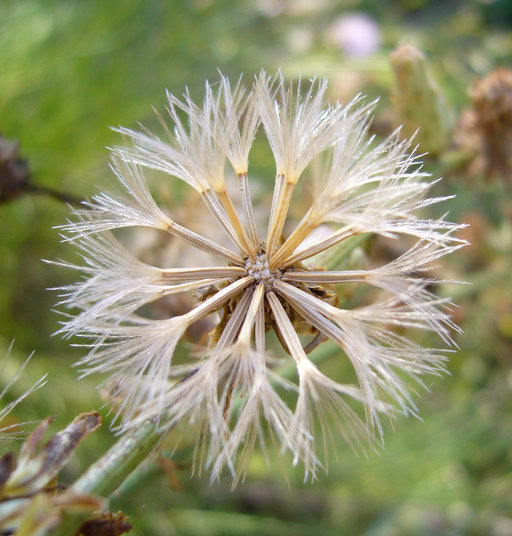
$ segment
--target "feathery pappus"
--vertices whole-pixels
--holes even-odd
[[[216,478],[225,466],[238,478],[255,443],[264,446],[267,435],[305,465],[306,475],[314,475],[323,462],[315,447],[319,436],[323,445],[334,427],[354,445],[382,436],[381,416],[416,413],[406,376],[420,383],[422,375],[442,372],[446,356],[443,350],[424,348],[408,338],[401,327],[434,331],[446,345],[453,344],[451,332],[458,329],[450,320],[449,301],[432,293],[436,280],[426,273],[431,263],[465,244],[454,235],[460,226],[443,219],[423,219],[421,210],[446,198],[428,196],[433,184],[410,140],[402,140],[399,129],[380,143],[368,134],[374,104],[357,97],[347,105],[328,102],[326,79],[288,84],[280,73],[274,79],[262,72],[248,89],[222,75],[218,84],[206,83],[203,104],[196,104],[187,92],[181,99],[167,93],[169,121],[161,119],[166,137],[120,128],[128,144],[113,149],[112,169],[125,194],[120,196],[99,193],[63,228],[84,259],[84,265],[61,263],[84,272],[84,279],[62,289],[62,303],[80,311],[63,323],[63,333],[90,338],[90,352],[80,363],[86,373],[105,372],[116,382],[118,425],[123,432],[150,418],[166,429],[183,422],[196,426],[199,457]],[[204,265],[158,267],[141,261],[118,241],[111,231],[129,227],[154,228],[204,253],[212,260]],[[214,238],[180,223],[153,197],[144,173],[147,168],[159,171],[163,177],[181,180],[197,193],[218,229]],[[366,234],[404,240],[408,248],[393,260],[367,269],[338,269],[320,264],[330,253]],[[249,154],[256,136],[266,137],[275,161],[276,170],[271,201],[263,222],[253,203],[249,175]],[[190,357],[189,363],[175,362],[174,353],[189,326],[209,316],[217,323],[199,357]],[[324,374],[315,363],[313,349],[328,340],[340,347],[338,359],[350,362],[357,380],[343,383]],[[155,320],[144,314],[144,307],[162,297],[194,292],[196,300],[186,313]],[[338,290],[349,285],[364,285],[379,290],[374,302],[348,307]],[[298,218],[291,218],[290,208],[302,191],[303,182],[311,191],[311,201]],[[282,375],[276,359],[277,344],[296,371],[296,381]],[[357,405],[364,407],[364,416],[359,415]]]

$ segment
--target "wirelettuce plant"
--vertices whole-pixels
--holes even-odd
[[[347,105],[328,103],[326,80],[288,85],[280,74],[271,80],[263,71],[249,89],[238,83],[233,87],[224,75],[217,84],[206,84],[203,105],[197,105],[187,93],[182,100],[168,93],[170,125],[162,119],[166,137],[120,128],[128,144],[113,149],[112,170],[124,190],[124,197],[98,193],[65,228],[66,235],[78,248],[84,264],[63,264],[83,271],[85,279],[62,289],[62,303],[79,312],[64,322],[63,333],[88,338],[91,352],[79,362],[86,373],[107,373],[116,384],[117,430],[130,433],[149,420],[161,436],[179,423],[196,427],[199,461],[209,467],[215,479],[226,466],[237,479],[255,443],[264,447],[268,429],[274,441],[304,464],[306,475],[315,475],[322,462],[315,446],[320,433],[323,445],[334,427],[354,445],[383,436],[380,416],[416,413],[405,375],[420,383],[423,375],[442,371],[446,352],[422,347],[394,328],[417,328],[437,333],[444,343],[452,344],[449,301],[431,292],[437,280],[426,272],[432,262],[465,244],[453,235],[460,227],[443,219],[425,219],[419,211],[446,198],[427,196],[433,184],[409,140],[401,140],[400,130],[378,143],[368,133],[374,103],[366,104],[358,97]],[[110,231],[127,227],[144,227],[159,230],[205,254],[201,265],[156,267],[143,262],[123,247]],[[144,172],[148,168],[162,172],[162,180],[180,179],[197,192],[217,229],[211,233],[198,232],[174,220],[152,197]],[[375,235],[403,241],[403,252],[392,261],[358,269],[325,269],[322,265],[328,254],[362,235]],[[249,153],[255,136],[266,136],[277,166],[273,194],[264,218],[253,207],[249,176]],[[336,381],[319,370],[309,352],[328,339],[340,347],[338,360],[349,359],[358,383]],[[190,326],[210,315],[217,325],[210,333],[208,344],[186,362],[174,363],[176,347]],[[163,320],[144,315],[144,307],[161,297],[193,292],[195,300],[188,311]],[[354,306],[340,298],[340,290],[350,285],[365,285],[381,290],[372,302]],[[311,190],[310,204],[297,222],[288,215],[301,182]],[[294,363],[297,379],[282,376],[276,362],[279,355]],[[268,340],[274,331],[282,350],[280,355]],[[364,418],[356,411],[358,403],[364,408]]]

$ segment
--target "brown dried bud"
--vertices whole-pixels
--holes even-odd
[[[18,150],[18,146],[17,142],[7,140],[0,136],[0,203],[9,201],[18,197],[25,193],[29,184],[30,173],[27,161],[19,157]]]
[[[79,531],[80,536],[119,536],[131,530],[133,526],[128,520],[128,519],[120,510],[116,513],[108,512],[104,513],[101,517],[92,519],[85,522],[82,526]]]
[[[498,176],[510,181],[512,170],[511,162],[512,146],[512,71],[502,68],[498,68],[483,78],[475,82],[470,90],[472,108],[463,112],[459,121],[455,142],[460,148],[472,152],[474,156],[468,171],[472,176],[483,174],[488,179]]]

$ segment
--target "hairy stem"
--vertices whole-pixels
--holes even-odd
[[[129,474],[142,463],[153,450],[160,440],[169,430],[158,426],[151,421],[147,421],[139,427],[123,435],[111,449],[101,458],[96,462],[72,485],[71,489],[78,493],[90,493],[105,496],[111,495],[122,483]]]
[[[98,460],[85,471],[68,490],[81,494],[100,495],[109,498],[123,483],[155,450],[160,441],[164,439],[170,431],[170,427],[159,427],[152,421],[147,421],[141,425],[127,432]],[[83,513],[67,514],[51,536],[68,536],[76,534],[82,524],[89,516]],[[337,346],[327,345],[310,356],[313,361],[318,364],[330,357],[338,351]],[[297,375],[296,365],[289,363],[278,370],[280,377],[292,378]],[[262,324],[261,317],[257,323],[261,332]]]
[[[90,494],[108,497],[114,493],[125,480],[153,451],[161,439],[170,431],[158,426],[153,421],[147,421],[139,427],[126,433],[68,489],[78,494]],[[88,514],[76,513],[65,517],[60,525],[55,529],[54,536],[69,536],[77,533],[81,526],[89,518]]]

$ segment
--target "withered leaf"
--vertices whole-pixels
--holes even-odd
[[[15,463],[14,452],[9,452],[5,454],[0,458],[0,496],[3,487],[9,478],[14,468]]]
[[[9,494],[29,494],[39,491],[55,477],[68,460],[81,441],[101,425],[101,418],[96,411],[79,415],[63,430],[54,435],[38,453],[38,447],[52,419],[47,419],[38,426],[27,440],[20,451],[20,455],[16,470],[12,474],[6,485],[9,489]]]
[[[43,450],[44,455],[44,461],[41,469],[48,474],[52,473],[52,478],[67,461],[82,440],[88,435],[99,427],[101,423],[101,416],[96,412],[80,414],[76,419],[62,431],[54,435],[46,445]]]

